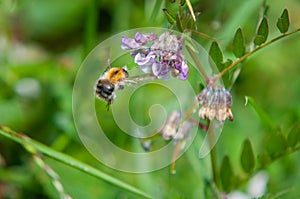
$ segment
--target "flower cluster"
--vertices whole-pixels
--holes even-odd
[[[122,43],[121,48],[124,50],[132,50],[131,54],[134,58],[135,62],[143,72],[153,74],[157,78],[168,80],[170,78],[170,74],[175,77],[180,77],[178,78],[182,80],[186,80],[188,76],[188,66],[184,56],[181,51],[182,49],[182,39],[178,37],[171,32],[167,31],[160,35],[159,37],[155,34],[144,34],[137,32],[134,38],[122,37]]]
[[[203,119],[207,118],[210,120],[216,119],[221,123],[222,123],[228,118],[231,122],[233,119],[233,115],[231,109],[232,101],[230,92],[223,87],[213,85],[215,86],[208,85],[198,96],[198,101],[201,106],[201,107],[198,114],[201,119]]]
[[[188,121],[184,121],[181,125],[180,123],[182,118],[180,112],[175,110],[170,115],[167,121],[164,125],[159,131],[163,138],[166,140],[174,139],[175,144],[176,144],[181,140],[183,140],[188,137],[192,128],[192,124]]]

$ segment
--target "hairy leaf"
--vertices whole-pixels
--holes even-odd
[[[264,17],[260,23],[260,24],[257,30],[256,36],[254,40],[254,42],[256,45],[260,45],[264,43],[267,39],[269,32],[268,22],[266,17]]]
[[[180,16],[179,18],[179,14],[176,14],[176,26],[178,30],[178,31],[183,32],[183,26]]]
[[[244,142],[241,157],[241,165],[243,169],[246,173],[250,173],[254,169],[255,165],[255,159],[253,149],[251,143],[249,139],[246,139]]]
[[[223,159],[220,171],[220,175],[221,181],[223,188],[226,192],[230,191],[234,183],[234,175],[230,161],[228,156],[225,156]]]
[[[217,42],[215,40],[211,45],[209,52],[209,54],[212,60],[218,68],[222,68],[223,60],[223,54]]]
[[[236,32],[234,37],[233,44],[233,51],[234,55],[238,58],[244,55],[245,53],[245,47],[243,34],[241,28],[239,28]]]
[[[288,144],[291,147],[295,147],[299,142],[300,144],[300,122],[297,122],[293,127],[289,133],[288,136],[287,140]]]
[[[286,9],[285,8],[281,16],[281,17],[278,18],[277,22],[276,26],[277,24],[277,27],[282,34],[286,33],[288,31],[290,23],[289,18],[288,10]]]
[[[190,13],[186,12],[182,12],[181,15],[180,20],[181,18],[181,23],[184,30],[186,29],[190,29],[195,30],[197,27],[196,21],[195,21],[193,16]],[[198,12],[194,13],[196,18],[197,17],[198,17],[200,13]]]
[[[171,25],[175,25],[176,23],[175,15],[174,17],[167,9],[163,9],[163,11],[166,16],[168,21]]]

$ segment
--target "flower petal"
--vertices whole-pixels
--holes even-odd
[[[139,68],[141,71],[148,74],[152,72],[152,65],[140,65]]]
[[[143,65],[152,65],[155,61],[156,56],[155,54],[150,52],[146,57],[144,54],[138,53],[135,57],[135,58],[134,62],[140,66]]]
[[[165,63],[159,63],[157,62],[152,65],[152,71],[155,76],[160,79],[169,80],[170,78],[170,73],[169,75],[170,70],[170,67]]]
[[[146,34],[143,34],[139,32],[137,32],[135,36],[135,41],[140,44],[143,45],[154,40],[158,38],[159,37],[155,34],[150,33]]]
[[[181,71],[179,75],[179,78],[182,80],[186,80],[188,76],[188,66],[185,60],[181,63],[181,67],[177,67],[179,68],[175,67],[180,71]]]
[[[126,50],[130,50],[135,49],[141,46],[142,45],[138,43],[133,39],[123,36],[121,40],[121,49]]]

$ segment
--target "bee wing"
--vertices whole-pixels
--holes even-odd
[[[156,77],[156,76],[149,74],[145,74],[147,75],[142,75],[130,77],[123,80],[125,85],[132,86],[136,86],[143,83],[151,81],[157,78]]]

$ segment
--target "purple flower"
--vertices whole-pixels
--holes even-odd
[[[177,77],[182,80],[186,80],[188,76],[188,66],[183,54],[181,53],[182,47],[182,40],[172,33],[172,32],[168,31],[158,37],[154,34],[141,34],[140,32],[136,33],[135,38],[133,39],[125,37],[122,38],[122,44],[121,48],[125,50],[133,50],[131,54],[134,58],[136,63],[143,72],[153,74],[157,78],[167,80],[170,78],[170,73],[175,77]],[[150,42],[154,42],[151,45]]]
[[[169,80],[170,78],[170,69],[167,64],[168,63],[161,63],[157,62],[152,65],[152,72],[156,77],[160,79]]]
[[[166,52],[175,52],[175,53],[181,50],[182,46],[180,38],[176,38],[178,37],[172,33],[173,32],[168,31],[164,33],[158,38],[159,39],[155,41],[151,47],[152,50],[160,50]]]
[[[156,62],[155,60],[156,56],[155,53],[151,52],[147,54],[145,54],[139,53],[135,55],[135,63],[136,63],[140,66],[150,66]]]
[[[134,39],[133,39],[126,37],[122,37],[122,41],[121,48],[124,50],[130,50],[138,48],[144,45],[149,42],[153,41],[153,40],[157,39],[157,35],[155,34],[150,34],[152,33],[147,34],[143,34],[139,32],[137,32]]]

